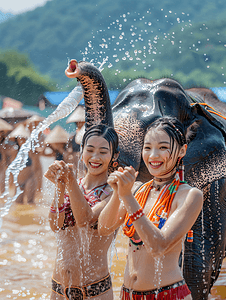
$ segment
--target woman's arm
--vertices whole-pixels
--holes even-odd
[[[88,223],[92,222],[94,218],[93,212],[91,208],[85,199],[78,185],[77,180],[72,168],[72,164],[67,164],[63,161],[56,161],[51,165],[50,165],[48,171],[43,175],[56,185],[60,182],[64,184],[64,193],[66,185],[69,195],[71,208],[76,222],[76,226],[84,226]]]
[[[87,224],[92,224],[96,223],[101,212],[109,200],[111,196],[111,194],[105,198],[102,196],[101,202],[97,203],[94,207],[91,208],[89,204],[85,198],[77,182],[77,179],[73,171],[72,166],[71,164],[68,164],[68,172],[67,189],[69,194],[72,211],[75,219],[78,226],[81,227],[85,226]]]
[[[109,201],[101,213],[98,220],[98,226],[99,234],[103,236],[110,235],[124,223],[125,217],[127,212],[126,207],[125,207],[123,202],[119,200],[118,192],[117,179],[114,175],[114,173],[112,173],[108,178],[108,182],[111,187],[114,191]],[[137,189],[143,184],[140,182],[135,182],[132,188],[133,193],[137,191]],[[117,171],[121,172],[124,170],[120,167]],[[136,171],[135,176],[138,174]]]
[[[81,191],[77,182],[77,178],[74,173],[71,166],[68,170],[67,189],[69,194],[71,207],[76,223],[79,227],[82,227],[89,223],[93,223],[95,221],[95,217],[92,209],[84,197],[83,193]]]
[[[103,236],[107,236],[110,235],[123,224],[125,217],[127,211],[122,202],[121,204],[120,201],[118,197],[118,193],[114,191],[109,201],[101,212],[98,219],[98,227],[99,235]]]
[[[115,230],[119,228],[123,223],[127,212],[125,207],[123,203],[121,203],[118,194],[117,177],[114,176],[114,172],[108,176],[108,183],[111,187],[113,189],[113,193],[107,204],[102,211],[98,219],[98,230],[100,235],[105,236],[112,234]],[[119,171],[123,171],[123,169],[119,167]]]
[[[102,199],[102,201],[91,208],[80,189],[77,182],[77,178],[73,171],[73,164],[67,164],[63,161],[55,161],[49,168],[45,174],[45,177],[55,184],[59,182],[64,183],[67,188],[70,200],[70,203],[74,218],[77,226],[82,227],[88,224],[94,224],[98,219],[100,213],[106,204],[109,200],[111,195],[107,197]]]
[[[180,201],[181,204],[178,207],[169,218],[161,230],[157,228],[146,216],[143,216],[133,222],[133,224],[138,234],[142,240],[148,252],[155,256],[163,255],[175,246],[175,244],[179,242],[190,229],[195,222],[202,208],[203,202],[203,196],[201,191],[195,188],[185,189],[181,190],[179,196],[185,201]],[[123,173],[117,173],[118,183],[118,190],[120,199],[122,199],[129,214],[133,214],[140,209],[140,206],[130,191],[135,178],[133,169],[126,168]]]

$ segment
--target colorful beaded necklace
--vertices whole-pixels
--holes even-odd
[[[176,193],[178,189],[181,184],[186,183],[185,181],[181,181],[179,176],[179,172],[177,172],[173,181],[165,186],[160,193],[153,207],[147,215],[149,219],[157,228],[161,229],[165,223],[169,215],[172,203]],[[153,180],[149,181],[140,187],[138,191],[136,192],[135,197],[137,201],[140,205],[143,210],[146,203],[148,196],[150,192],[153,187]],[[124,234],[129,237],[132,243],[136,245],[140,245],[144,243],[140,240],[134,240],[133,237],[135,233],[135,229],[129,217],[127,212],[125,219],[125,225],[123,228]]]

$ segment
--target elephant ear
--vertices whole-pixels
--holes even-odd
[[[226,121],[224,117],[218,116],[216,115],[218,114],[211,114],[211,112],[210,112],[201,105],[197,103],[193,105],[192,108],[193,113],[196,114],[200,115],[206,118],[209,122],[210,123],[219,130],[220,130],[224,137],[224,138],[226,142]]]

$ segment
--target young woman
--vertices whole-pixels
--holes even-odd
[[[57,242],[57,255],[52,280],[52,288],[51,299],[59,300],[68,299],[113,299],[112,286],[108,268],[107,252],[113,238],[113,234],[107,237],[102,237],[98,234],[97,223],[99,214],[110,198],[112,191],[107,182],[109,168],[113,165],[118,156],[118,138],[115,130],[104,125],[99,125],[91,127],[84,135],[82,142],[82,158],[87,170],[85,177],[79,180],[74,173],[71,165],[67,164],[63,161],[55,161],[44,175],[56,185],[55,198],[52,203],[49,216],[51,229],[56,232]]]
[[[153,180],[142,185],[133,197],[133,188],[137,173],[132,167],[120,168],[109,176],[108,181],[114,191],[111,199],[102,211],[98,223],[100,235],[111,235],[122,223],[125,235],[129,237],[129,246],[127,262],[124,277],[124,283],[121,294],[121,300],[133,299],[137,300],[144,299],[192,299],[191,294],[183,278],[182,272],[178,263],[185,235],[191,228],[198,216],[202,208],[203,200],[202,192],[181,181],[177,169],[186,153],[187,147],[186,140],[182,124],[174,118],[160,118],[150,125],[145,136],[142,155],[149,172],[153,176]]]

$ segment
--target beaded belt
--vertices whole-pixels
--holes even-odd
[[[100,280],[90,284],[83,286],[80,287],[76,286],[68,286],[63,289],[62,285],[58,282],[52,278],[52,291],[53,291],[58,294],[64,296],[68,299],[73,300],[82,300],[89,297],[94,297],[102,294],[106,292],[110,289],[111,289],[112,285],[110,274],[108,274],[108,275]]]
[[[170,285],[159,288],[153,290],[147,291],[135,291],[127,288],[126,289],[124,285],[122,286],[122,290],[123,290],[127,293],[131,293],[133,295],[147,295],[156,294],[156,292],[160,293],[164,291],[170,290],[186,284],[185,280],[184,279],[180,281]]]

